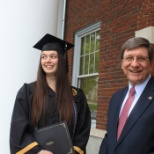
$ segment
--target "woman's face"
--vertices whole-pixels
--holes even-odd
[[[51,50],[49,51],[42,51],[41,56],[41,64],[42,68],[46,74],[46,75],[50,75],[55,76],[56,74],[57,69],[58,65],[58,55],[57,51]]]

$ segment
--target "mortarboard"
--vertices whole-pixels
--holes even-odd
[[[55,50],[62,54],[64,54],[67,50],[71,49],[74,45],[68,42],[66,42],[66,41],[56,37],[50,34],[47,34],[37,42],[33,47],[42,51],[47,50]]]
[[[49,50],[54,50],[58,52],[63,55],[64,55],[65,52],[66,54],[66,69],[68,73],[68,61],[67,50],[71,49],[74,45],[68,42],[66,42],[66,41],[56,37],[52,35],[47,33],[44,37],[39,40],[33,47],[42,51]]]

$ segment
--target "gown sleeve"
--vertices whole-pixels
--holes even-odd
[[[30,94],[29,93],[29,89],[27,84],[24,84],[20,89],[17,94],[16,98],[12,115],[10,133],[10,150],[11,154],[25,154],[23,153],[30,154],[37,154],[41,149],[38,144],[35,140],[32,135],[32,128],[30,124],[30,112],[32,99],[32,95]]]
[[[88,104],[87,103],[86,97],[85,96],[82,90],[80,89],[75,89],[76,91],[76,95],[74,96],[74,100],[77,107],[77,123],[74,136],[73,140],[73,144],[75,151],[76,151],[80,154],[85,154],[85,151],[88,140],[90,135],[91,121],[91,115]]]

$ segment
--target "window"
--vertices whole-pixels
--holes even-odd
[[[98,73],[98,67],[99,53],[100,37],[100,31],[98,30],[82,37],[81,38],[81,46],[80,63],[80,70],[79,75],[86,75],[90,74],[89,75],[94,73]]]
[[[83,90],[85,94],[91,111],[92,118],[95,122],[96,120],[96,115],[97,101],[97,97],[98,77],[98,68],[99,60],[100,40],[100,31],[99,26],[100,28],[100,23],[98,23],[76,33],[75,40],[75,46],[73,70],[73,85],[78,87],[82,89]],[[95,127],[95,123],[94,126],[92,127]]]

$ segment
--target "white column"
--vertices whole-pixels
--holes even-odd
[[[150,43],[154,44],[154,34],[153,36],[154,32],[154,26],[151,26],[144,28],[137,31],[135,31],[135,37],[142,37],[147,39],[151,42]]]
[[[16,95],[18,90],[25,82],[29,83],[35,80],[38,66],[40,51],[32,48],[32,47],[41,37],[47,33],[52,33],[50,34],[56,35],[58,30],[57,27],[58,19],[58,15],[59,1],[57,0],[7,0],[5,1],[0,1],[0,20],[1,18],[0,25],[0,105],[0,123],[1,121],[0,128],[0,153],[6,154],[10,153],[9,143],[10,123],[12,111]]]

